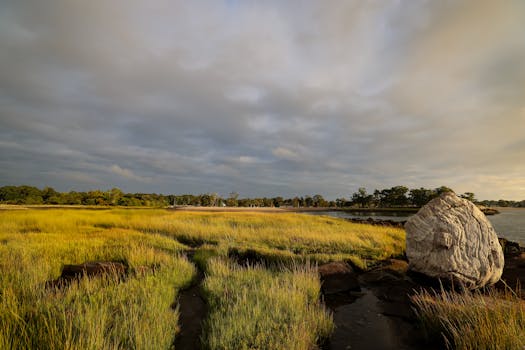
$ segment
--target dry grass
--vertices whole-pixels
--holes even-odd
[[[418,294],[413,297],[419,316],[430,339],[442,338],[449,349],[472,350],[478,350],[525,349],[525,302],[510,290],[504,293],[493,290],[487,293],[465,291],[461,293],[450,291],[442,291],[435,295],[424,292]]]

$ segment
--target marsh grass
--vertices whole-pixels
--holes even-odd
[[[185,246],[173,240],[159,235],[149,235],[133,230],[101,225],[111,213],[94,213],[87,211],[27,211],[0,213],[0,240],[5,243],[0,246],[0,349],[156,349],[169,348],[177,331],[178,312],[169,308],[175,299],[178,290],[189,283],[195,272],[194,266],[179,254]],[[76,264],[97,260],[126,261],[132,270],[142,266],[156,266],[155,272],[143,274],[131,274],[123,281],[119,276],[110,273],[98,278],[82,278],[62,288],[46,288],[46,281],[57,278],[64,264]]]
[[[239,213],[168,212],[161,215],[151,215],[146,217],[136,216],[116,226],[131,228],[142,232],[155,233],[172,237],[185,244],[198,246],[202,244],[221,246],[222,250],[232,248],[240,250],[252,249],[271,259],[272,255],[281,256],[285,259],[308,257],[311,261],[324,262],[334,260],[350,260],[359,267],[366,269],[369,263],[400,255],[404,252],[405,233],[404,229],[357,224],[334,218],[301,214]]]
[[[203,336],[204,346],[210,349],[311,349],[330,333],[333,327],[331,317],[319,302],[319,279],[311,264],[334,260],[348,260],[365,269],[375,261],[403,254],[404,248],[404,230],[356,224],[339,219],[301,214],[237,213],[204,213],[125,209],[89,210],[78,208],[74,210],[63,209],[0,211],[0,349],[158,349],[169,348],[178,330],[178,313],[170,308],[179,290],[190,283],[197,269],[182,253],[194,249],[194,262],[206,272],[205,289],[210,307],[210,313]],[[155,266],[154,272],[131,274],[123,281],[110,274],[101,278],[83,278],[62,289],[46,289],[45,282],[58,278],[63,265],[97,260],[125,261],[132,271],[140,271],[142,267]],[[228,255],[235,250],[239,253],[250,251],[273,263],[271,269],[260,266],[240,266],[229,260]]]
[[[277,270],[269,270],[259,265],[242,267],[228,260],[214,258],[208,262],[208,270],[204,285],[204,289],[209,305],[210,313],[205,324],[205,332],[202,340],[205,348],[214,350],[223,349],[285,349],[298,350],[313,349],[331,334],[334,326],[331,316],[319,301],[320,283],[315,269],[308,265],[303,265]]]
[[[432,294],[428,292],[421,292],[413,297],[418,316],[421,320],[429,339],[441,339],[449,349],[475,350],[525,349],[525,302],[513,290],[507,289],[504,293],[492,290],[487,293],[464,291],[460,293],[442,290],[440,293]]]

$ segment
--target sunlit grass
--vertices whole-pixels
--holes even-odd
[[[334,326],[331,317],[319,302],[320,284],[316,271],[307,265],[300,267],[270,271],[259,266],[243,267],[222,259],[212,259],[209,263],[204,288],[209,303],[210,313],[206,323],[203,344],[206,349],[236,349],[240,350],[257,349],[276,349],[305,350],[314,348],[331,334]]]
[[[195,246],[204,243],[240,248],[249,248],[268,252],[270,250],[282,255],[307,256],[314,261],[340,260],[345,259],[351,260],[358,265],[365,268],[368,263],[403,254],[405,233],[403,229],[357,224],[333,218],[300,214],[242,213],[214,213],[168,212],[159,216],[135,217],[124,223],[113,223],[145,232],[158,233],[171,236],[184,243]]]
[[[525,349],[525,302],[508,289],[505,293],[493,291],[487,293],[466,291],[459,293],[451,291],[442,291],[436,295],[425,292],[419,293],[412,298],[416,306],[417,312],[430,339],[442,338],[449,349],[472,350]]]
[[[189,283],[195,272],[194,266],[179,254],[185,246],[164,236],[145,234],[134,230],[117,228],[102,228],[97,225],[107,214],[102,212],[102,218],[97,218],[99,212],[55,211],[0,212],[0,349],[160,349],[169,347],[178,331],[177,321],[178,313],[169,307],[175,300],[178,289]],[[92,279],[84,278],[60,289],[45,288],[45,282],[57,278],[64,264],[75,264],[97,260],[127,261],[131,270],[143,266],[155,266],[155,272],[139,275],[130,274],[123,282],[111,275]]]
[[[258,348],[283,348],[284,341],[290,349],[310,349],[331,331],[333,325],[330,317],[319,302],[319,279],[309,264],[334,260],[348,260],[365,269],[376,261],[403,254],[404,248],[404,230],[356,224],[333,218],[300,214],[238,213],[203,213],[159,210],[117,209],[98,210],[76,209],[30,209],[0,211],[0,349],[168,349],[178,331],[177,312],[170,308],[179,290],[190,282],[197,268],[183,256],[183,252],[197,246],[194,262],[208,272],[205,284],[210,310],[203,336],[205,346],[211,349]],[[91,279],[84,278],[61,290],[45,288],[45,283],[58,277],[64,264],[76,264],[98,260],[125,261],[132,270],[155,265],[155,273],[130,275],[123,281],[117,281],[115,276]],[[234,251],[240,254],[249,250],[275,265],[271,270],[261,266],[247,268],[238,266],[226,257]],[[225,294],[223,288],[235,288]]]

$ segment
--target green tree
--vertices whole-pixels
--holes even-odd
[[[266,207],[273,207],[273,200],[270,198],[264,197],[263,199],[262,197],[263,206]]]
[[[372,199],[372,195],[369,195],[364,187],[360,187],[357,192],[353,193],[352,196],[352,200],[351,198],[352,203],[357,205],[361,207],[361,208],[368,207],[370,206]]]
[[[84,193],[77,192],[73,191],[71,191],[67,193],[63,193],[61,196],[61,200],[63,204],[74,205],[76,205],[85,204],[85,203],[87,199],[87,195]]]
[[[435,189],[435,196],[437,197],[441,195],[442,193],[449,192],[455,192],[452,189],[446,186],[442,186],[440,187]]]
[[[384,189],[378,192],[377,195],[379,199],[380,206],[385,207],[400,206],[404,206],[408,204],[408,199],[406,195],[408,188],[404,186],[395,186],[389,189]],[[376,194],[376,192],[373,193]]]
[[[409,202],[413,205],[417,207],[421,207],[428,203],[431,199],[435,197],[435,193],[433,190],[420,187],[422,188],[416,189],[411,189],[409,193]]]
[[[284,202],[284,201],[283,197],[277,196],[279,197],[274,197],[272,200],[274,208],[275,207],[279,207],[283,206]]]
[[[305,196],[304,201],[304,206],[308,207],[312,207],[314,202],[313,203],[313,198],[309,196]]]
[[[474,193],[470,192],[466,192],[460,195],[460,197],[464,199],[466,199],[472,202],[476,202],[475,195]]]
[[[20,192],[17,186],[5,186],[0,188],[0,202],[10,204],[17,204],[17,202],[21,201],[21,199]]]
[[[226,205],[230,207],[237,207],[238,205],[238,200],[239,194],[236,192],[231,192],[226,200]]]
[[[118,204],[119,201],[124,194],[119,188],[112,188],[111,190],[107,192],[106,198],[106,202],[111,205],[113,206]]]
[[[211,206],[212,204],[212,199],[210,195],[208,194],[201,194],[200,197],[200,205],[205,206]]]
[[[313,203],[314,207],[326,207],[328,206],[328,202],[324,199],[322,195],[318,194],[317,194],[313,196]]]
[[[59,204],[59,200],[60,194],[51,187],[45,187],[41,192],[42,199],[45,204]]]

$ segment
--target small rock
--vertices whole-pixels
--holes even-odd
[[[360,288],[356,273],[354,271],[351,266],[343,262],[331,262],[318,267],[318,271],[322,282],[322,290],[324,294],[332,294],[360,290]]]
[[[46,282],[45,284],[46,288],[60,288],[68,286],[73,280],[81,278],[85,276],[90,278],[99,276],[108,275],[116,276],[119,280],[125,278],[128,272],[128,268],[123,262],[103,261],[91,262],[75,265],[64,265],[61,274],[58,279]]]
[[[83,264],[75,265],[64,265],[60,278],[65,279],[79,278],[85,275],[89,277],[100,276],[106,274],[114,274],[121,277],[125,275],[127,271],[127,266],[120,262],[104,261],[98,262],[88,262]]]

